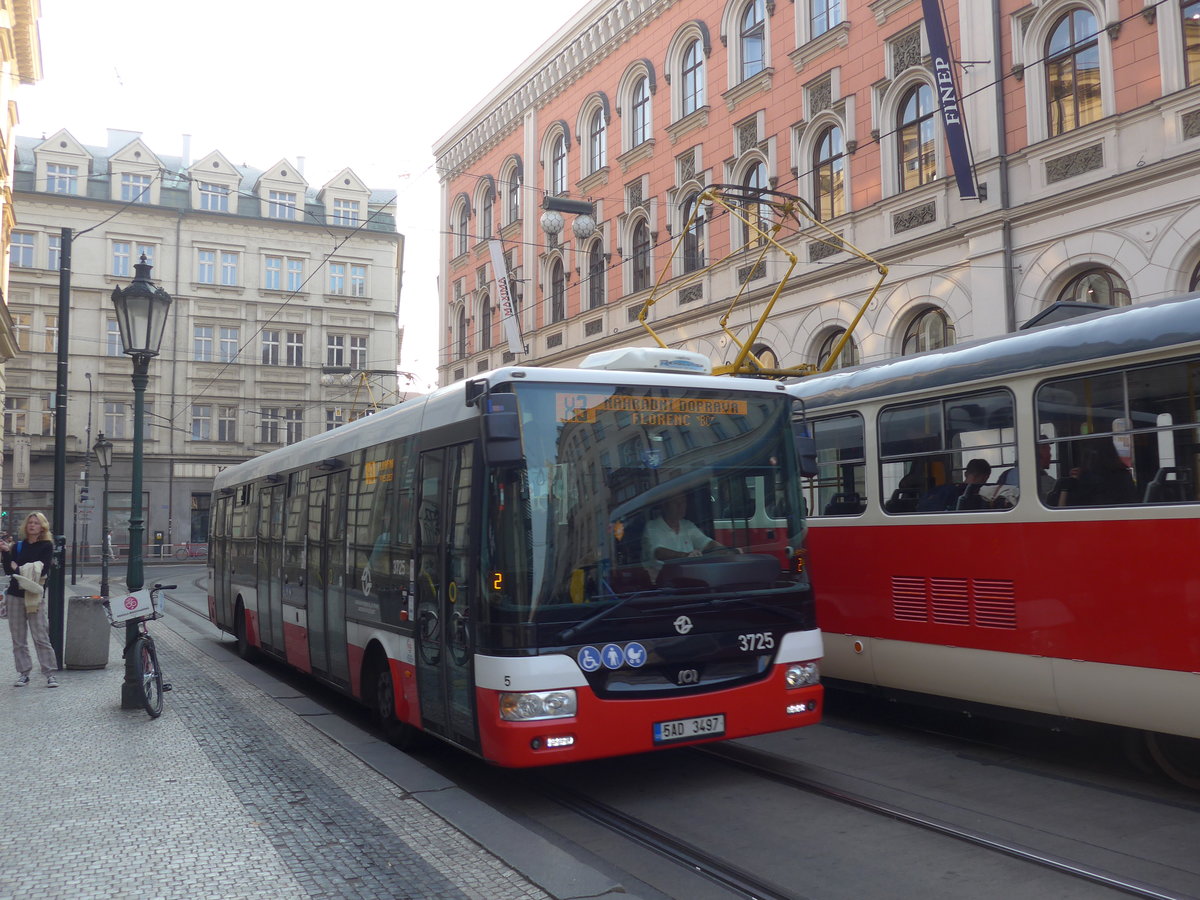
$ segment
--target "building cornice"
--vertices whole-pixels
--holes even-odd
[[[453,178],[474,160],[519,126],[526,111],[541,106],[580,78],[680,0],[617,0],[584,25],[567,31],[565,39],[551,40],[532,57],[531,63],[517,70],[434,147],[438,170],[443,181]],[[482,110],[491,110],[480,118]]]
[[[23,84],[32,84],[42,79],[42,65],[38,19],[40,15],[40,0],[13,0],[11,5],[13,16],[12,38],[16,55],[19,81]]]

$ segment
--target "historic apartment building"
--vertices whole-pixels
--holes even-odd
[[[38,25],[40,6],[38,0],[11,0],[0,5],[0,108],[5,114],[0,124],[0,397],[4,393],[6,374],[5,363],[17,354],[17,338],[7,303],[9,279],[8,250],[11,232],[15,223],[12,195],[16,152],[14,129],[19,118],[15,97],[18,86],[37,83],[42,77],[40,39]],[[0,455],[0,478],[3,477],[4,456]],[[0,435],[0,452],[3,448],[4,435]]]
[[[936,67],[920,0],[618,0],[591,1],[518,70],[483,98],[434,147],[442,182],[442,383],[511,362],[570,366],[595,349],[653,342],[635,319],[656,282],[662,280],[648,319],[665,342],[729,363],[737,348],[717,324],[740,290],[728,327],[743,341],[788,266],[785,254],[772,247],[759,266],[744,223],[716,206],[690,218],[702,190],[723,182],[800,196],[837,237],[868,252],[891,270],[838,363],[869,361],[1012,330],[1060,298],[1122,305],[1196,290],[1200,273],[1200,0],[942,0],[952,65]],[[877,281],[875,271],[807,221],[778,235],[799,262],[752,349],[765,365],[822,364]],[[976,199],[961,199],[939,106],[946,69],[957,79],[959,107],[973,150]],[[512,353],[502,331],[487,238],[500,239],[528,352]],[[594,202],[596,232],[550,215],[553,236],[539,222],[548,195]],[[684,247],[672,254],[690,219]]]
[[[90,451],[100,432],[115,443],[109,501],[114,544],[125,544],[132,441],[132,361],[124,354],[111,297],[114,287],[128,287],[141,257],[153,266],[149,278],[174,298],[160,355],[152,361],[146,398],[144,487],[145,533],[149,546],[205,541],[212,478],[220,468],[331,428],[365,411],[369,399],[395,403],[401,334],[397,321],[404,238],[396,232],[394,195],[372,191],[348,167],[318,186],[309,185],[302,168],[284,159],[261,170],[234,164],[218,150],[192,160],[185,136],[182,156],[168,156],[147,145],[137,132],[110,130],[107,147],[86,146],[64,129],[48,138],[17,140],[8,304],[19,352],[9,364],[4,409],[7,462],[3,488],[6,508],[19,518],[26,509],[50,509],[54,461],[54,412],[63,226],[72,229],[67,430],[68,475],[67,544],[98,545],[101,472]],[[344,367],[345,374],[322,373],[326,366]],[[80,487],[88,483],[87,499],[80,503]]]

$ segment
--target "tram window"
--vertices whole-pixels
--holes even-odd
[[[917,512],[929,507],[928,498],[934,498],[949,483],[962,483],[967,465],[971,459],[984,459],[992,469],[991,484],[1001,472],[1016,464],[1012,395],[1005,390],[889,408],[881,413],[879,422],[882,500],[885,511],[894,514]],[[981,494],[987,499],[981,508],[1008,508],[1009,501],[993,502],[998,492],[993,488]]]
[[[1190,359],[1045,383],[1037,393],[1037,414],[1042,432],[1054,432],[1059,480],[1046,502],[1051,506],[1091,506],[1136,503],[1196,502],[1200,448],[1196,397],[1200,391],[1200,360]]]
[[[864,435],[864,424],[861,415],[852,414],[812,420],[812,430],[817,449],[818,475],[805,486],[805,497],[810,514],[816,516],[857,515],[863,512],[866,506]]]

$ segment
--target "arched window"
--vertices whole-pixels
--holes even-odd
[[[1191,276],[1189,283],[1189,291],[1195,291],[1200,290],[1200,263],[1198,263]]]
[[[566,319],[565,286],[564,268],[561,260],[555,259],[551,265],[550,279],[551,289],[551,322],[558,322]]]
[[[748,200],[744,207],[744,216],[747,221],[741,222],[742,243],[748,247],[758,245],[763,239],[759,234],[752,232],[748,222],[752,222],[761,231],[766,231],[765,210],[762,205]],[[748,196],[754,196],[754,191],[768,187],[765,163],[757,162],[750,167],[742,181]]]
[[[455,232],[455,250],[457,256],[466,253],[468,248],[469,226],[469,212],[467,203],[463,202],[459,207]]]
[[[701,41],[697,39],[691,42],[683,53],[681,79],[681,115],[687,116],[704,106],[704,59]]]
[[[552,195],[562,195],[566,193],[567,187],[567,153],[565,136],[560,133],[553,140],[551,153],[550,191]]]
[[[466,357],[467,353],[467,317],[465,308],[460,307],[457,319],[457,339],[456,350],[457,358],[461,359]]]
[[[1095,16],[1088,10],[1080,8],[1072,10],[1061,17],[1052,29],[1045,48],[1049,131],[1051,136],[1061,134],[1097,120],[1101,114],[1101,77],[1098,32]]]
[[[1059,294],[1058,300],[1101,304],[1107,306],[1122,307],[1131,305],[1130,293],[1123,279],[1107,268],[1096,267],[1084,271],[1073,277]]]
[[[651,270],[650,249],[651,245],[649,227],[645,220],[639,220],[634,227],[633,234],[632,258],[633,292],[647,289],[651,286],[650,275]]]
[[[650,98],[648,78],[643,75],[635,82],[632,93],[631,146],[637,146],[648,140],[651,135],[650,122]]]
[[[817,368],[823,370],[838,343],[847,330],[839,328],[828,335],[823,341],[818,351]],[[834,369],[858,365],[860,361],[859,349],[852,337],[843,347],[833,365]]]
[[[844,147],[841,128],[831,125],[821,133],[814,148],[813,159],[813,197],[818,220],[827,221],[845,212]]]
[[[492,317],[492,307],[490,299],[488,295],[484,294],[481,299],[480,304],[480,317],[479,342],[481,350],[487,350],[491,348]]]
[[[937,176],[937,165],[935,147],[935,116],[936,108],[933,92],[929,85],[922,83],[905,92],[899,107],[898,123],[900,182],[901,190],[908,190],[933,181]]]
[[[492,188],[488,187],[485,192],[481,208],[479,234],[478,236],[480,240],[486,240],[492,237],[493,218],[494,212],[495,194]]]
[[[519,168],[514,166],[508,180],[507,203],[506,217],[508,224],[517,221],[520,217],[520,196],[521,180]]]
[[[754,355],[761,365],[761,368],[770,370],[779,368],[779,361],[777,355],[774,350],[767,345],[763,344],[758,344],[753,346],[751,351]]]
[[[605,302],[605,285],[606,265],[601,241],[596,239],[591,246],[588,257],[588,283],[587,292],[589,309],[596,309],[602,307]]]
[[[1184,57],[1185,73],[1188,85],[1200,84],[1200,0],[1181,0],[1182,30],[1184,46]]]
[[[902,356],[953,345],[955,341],[955,330],[944,313],[937,309],[927,309],[914,318],[906,330],[902,348]]]
[[[744,9],[740,19],[740,44],[741,80],[743,81],[760,72],[765,68],[765,17],[764,0],[751,0]]]
[[[684,200],[680,208],[680,222],[683,229],[683,269],[685,273],[695,271],[705,266],[705,209],[699,202],[699,192],[692,192]]]
[[[588,132],[589,164],[589,174],[597,172],[606,165],[606,125],[602,108],[597,106],[589,118]]]

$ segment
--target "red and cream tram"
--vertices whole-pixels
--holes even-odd
[[[368,704],[398,744],[422,730],[502,766],[531,766],[634,753],[687,743],[753,735],[815,723],[821,718],[820,639],[805,562],[798,446],[791,423],[794,402],[782,384],[710,376],[702,356],[671,351],[639,350],[602,354],[574,370],[514,366],[476,377],[225,470],[215,479],[210,558],[210,615],[217,626],[236,635],[242,654],[261,652],[303,670]],[[651,562],[643,533],[654,529],[667,500],[722,551]]]
[[[806,378],[788,389],[805,402],[817,447],[819,476],[805,487],[826,676],[891,692],[909,692],[1122,726],[1142,731],[1156,760],[1177,778],[1200,785],[1200,381],[1200,295],[1096,313],[995,338]],[[979,458],[991,466],[985,484],[966,484],[967,464]]]

